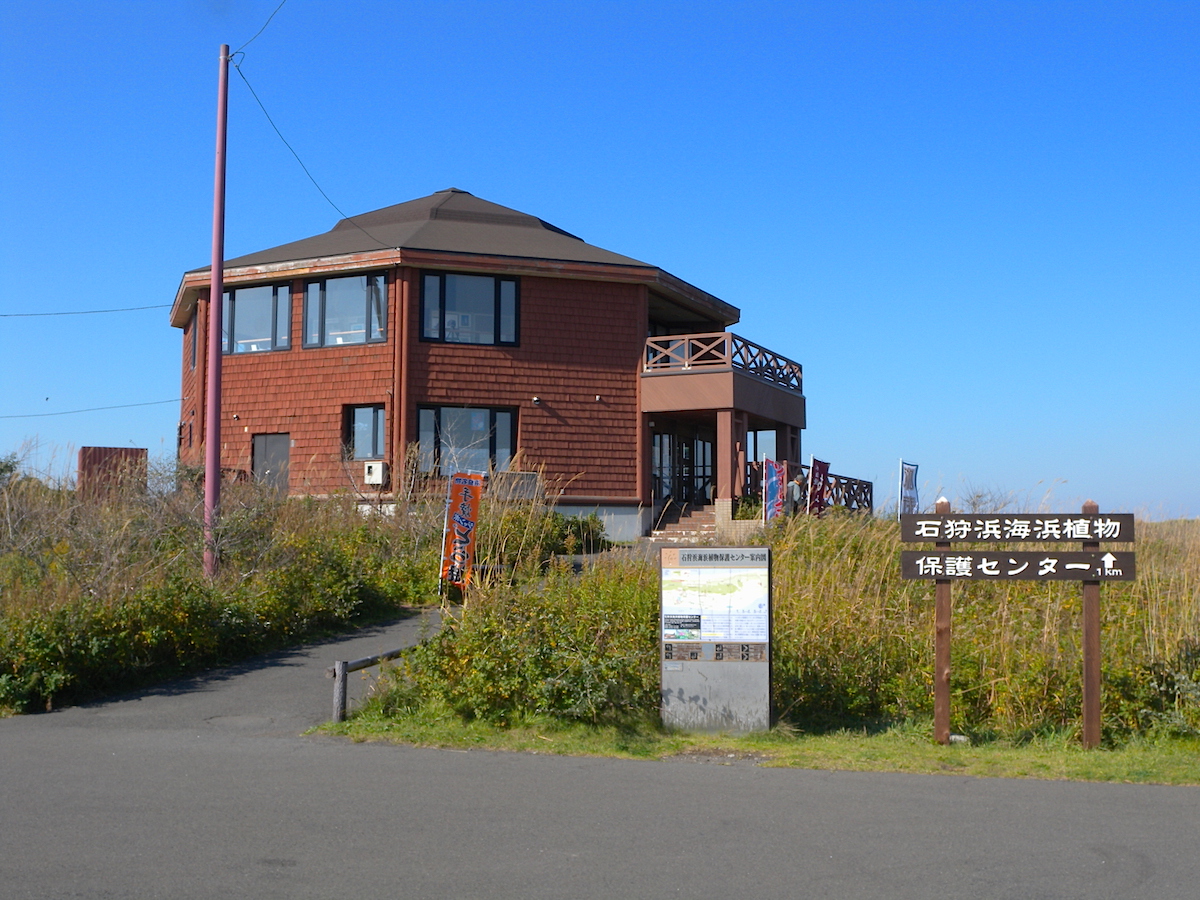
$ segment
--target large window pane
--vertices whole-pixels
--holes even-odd
[[[304,347],[351,345],[386,340],[387,310],[387,282],[384,274],[332,278],[309,283],[306,287],[304,314]]]
[[[490,418],[488,410],[445,407],[441,409],[440,449],[443,474],[474,471],[486,472],[489,466],[490,448]]]
[[[290,291],[287,285],[260,285],[237,289],[224,293],[222,313],[222,346],[224,352],[237,354],[288,348],[290,336]]]
[[[507,470],[515,453],[516,435],[515,412],[507,409],[447,407],[422,408],[418,412],[418,434],[421,472],[436,471],[443,476],[466,471],[482,472]]]
[[[366,343],[366,299],[367,279],[365,275],[326,279],[324,295],[324,320],[323,343],[327,346]]]
[[[491,344],[495,342],[495,279],[491,277],[462,275],[445,275],[445,341],[450,342],[480,344]]]
[[[421,336],[423,340],[485,345],[518,343],[519,320],[519,281],[513,277],[505,279],[489,276],[446,273],[427,273],[422,276],[421,307]]]
[[[238,289],[234,294],[232,330],[233,328],[233,353],[264,351],[272,349],[273,319],[274,315],[273,300],[274,292],[272,286]]]

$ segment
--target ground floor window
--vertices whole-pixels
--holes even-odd
[[[422,472],[446,475],[456,472],[471,472],[506,471],[515,452],[516,432],[516,413],[514,409],[440,406],[418,408],[420,468]]]
[[[379,404],[347,407],[346,412],[346,433],[345,440],[348,458],[377,460],[386,457],[386,426],[385,407]]]

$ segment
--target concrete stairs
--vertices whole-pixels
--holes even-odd
[[[656,543],[708,543],[715,539],[716,533],[715,510],[711,507],[698,507],[687,504],[676,505],[672,504],[660,517],[657,527],[650,533],[649,540]]]

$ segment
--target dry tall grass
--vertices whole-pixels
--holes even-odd
[[[847,515],[819,519],[797,517],[767,536],[774,548],[776,661],[781,702],[789,713],[809,720],[850,715],[891,717],[929,711],[933,645],[933,584],[899,579],[900,531],[894,522]],[[952,673],[957,727],[1006,733],[1077,726],[1081,691],[1081,588],[1077,582],[956,583],[954,593]],[[1106,724],[1117,731],[1144,728],[1157,722],[1200,728],[1200,704],[1160,690],[1164,669],[1179,683],[1195,678],[1200,646],[1200,520],[1137,524],[1137,581],[1112,583],[1102,587],[1102,647],[1106,685]],[[1166,699],[1175,702],[1175,712],[1161,707]]]

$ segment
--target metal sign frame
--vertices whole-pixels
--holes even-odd
[[[664,726],[683,730],[748,732],[769,730],[771,723],[771,552],[767,547],[704,548],[672,547],[661,549],[660,657],[662,719]]]

